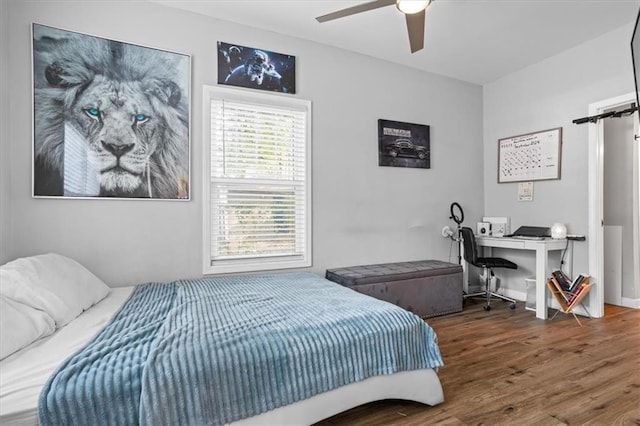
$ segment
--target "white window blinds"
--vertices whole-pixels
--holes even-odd
[[[210,97],[210,141],[209,232],[211,265],[235,263],[245,266],[228,270],[253,270],[283,267],[279,262],[294,262],[293,266],[310,266],[309,216],[308,147],[308,103],[285,105],[280,101],[269,104],[266,97],[259,101],[236,100],[225,97]]]

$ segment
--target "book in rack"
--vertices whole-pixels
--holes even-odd
[[[553,271],[547,282],[547,287],[549,288],[560,308],[558,311],[565,313],[571,313],[579,324],[581,325],[573,310],[576,306],[580,304],[591,288],[590,279],[589,275],[583,274],[578,275],[575,279],[571,280],[561,271]],[[552,319],[556,316],[554,315]]]

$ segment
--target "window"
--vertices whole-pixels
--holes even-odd
[[[205,86],[204,93],[205,136],[204,233],[204,273],[239,272],[311,266],[310,126],[311,102],[275,94],[253,93],[242,90]]]

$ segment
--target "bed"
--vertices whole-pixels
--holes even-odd
[[[29,343],[0,360],[0,424],[40,424],[70,423],[75,419],[104,423],[172,424],[176,419],[185,424],[310,424],[370,401],[385,399],[408,399],[435,406],[444,400],[436,369],[443,365],[432,329],[416,316],[388,303],[365,296],[310,273],[290,273],[209,278],[109,289],[78,263],[55,254],[46,259],[30,260],[40,272],[27,274],[32,292],[25,297],[11,268],[0,269],[3,301],[52,313],[32,335],[43,334]],[[80,313],[67,313],[68,307],[57,311],[50,300],[57,287],[49,281],[74,282],[83,289]],[[156,307],[152,321],[140,316],[147,305]],[[119,358],[118,353],[143,353],[149,358]],[[61,264],[74,271],[52,280]],[[256,346],[238,355],[230,349],[236,345],[248,349],[248,341]],[[79,290],[68,290],[59,299],[78,297]],[[183,344],[186,335],[195,336],[196,345]],[[127,345],[149,340],[146,349]],[[51,297],[36,297],[36,289]],[[167,329],[169,323],[178,324],[178,329]],[[111,384],[112,377],[126,377]],[[3,333],[8,318],[3,314]],[[116,373],[110,374],[118,366],[125,366]]]

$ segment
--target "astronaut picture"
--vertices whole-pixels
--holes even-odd
[[[288,55],[267,51],[263,49],[253,48],[231,44],[223,42],[218,42],[218,83],[249,88],[295,94],[295,56]]]

